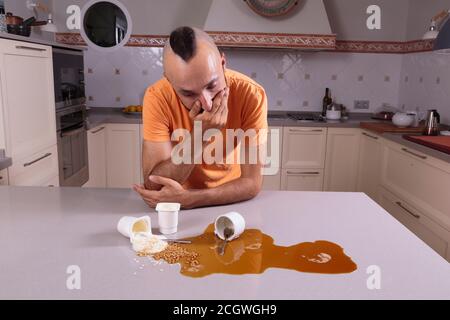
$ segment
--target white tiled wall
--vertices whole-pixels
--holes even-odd
[[[380,54],[333,53],[322,52],[318,53],[306,53],[282,51],[227,50],[226,54],[229,67],[252,77],[265,87],[268,97],[270,110],[319,111],[325,87],[331,88],[333,96],[337,102],[342,103],[352,111],[355,99],[370,101],[370,109],[366,112],[372,112],[384,104],[398,105],[402,55]],[[89,49],[86,54],[87,90],[89,105],[103,107],[121,107],[132,104],[140,104],[147,86],[158,80],[162,74],[162,48],[136,48],[126,47],[108,55]]]
[[[400,84],[400,92],[399,99],[400,105],[407,109],[414,109],[419,108],[424,111],[428,109],[437,109],[441,116],[441,122],[450,124],[450,55],[440,54],[433,52],[427,52],[425,53],[408,54],[403,56]]]

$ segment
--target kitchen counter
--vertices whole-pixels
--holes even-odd
[[[156,216],[131,189],[114,189],[0,187],[0,251],[2,255],[0,278],[0,299],[93,299],[120,299],[124,298],[151,299],[363,299],[450,299],[450,264],[431,249],[374,202],[362,193],[281,192],[263,192],[253,200],[233,205],[182,211],[180,217],[178,237],[197,236],[220,214],[236,210],[245,216],[248,228],[257,228],[274,238],[277,245],[289,246],[302,242],[326,240],[339,244],[359,267],[352,273],[335,275],[304,273],[280,269],[268,269],[263,274],[239,275],[214,274],[201,278],[190,278],[179,274],[179,265],[155,264],[148,258],[137,257],[131,248],[129,240],[116,231],[116,223],[124,215],[140,216],[150,214],[154,228],[157,224]],[[81,290],[68,290],[65,285],[69,275],[65,270],[72,265],[79,266],[81,273]],[[371,290],[367,288],[369,266],[378,266],[381,273],[381,290]]]
[[[420,152],[425,155],[439,159],[448,163],[450,163],[450,155],[440,151],[433,149],[429,147],[418,144],[403,138],[403,134],[383,133],[382,137],[388,140],[395,142],[413,150]]]
[[[5,157],[5,153],[4,150],[0,149],[0,170],[6,169],[12,165],[12,159],[8,157]]]
[[[316,127],[339,128],[359,128],[361,122],[378,122],[379,120],[371,119],[371,115],[361,113],[351,114],[348,120],[321,122],[306,122],[298,121],[288,118],[285,112],[269,112],[268,125],[275,127]],[[90,108],[88,114],[87,127],[90,129],[106,123],[121,123],[142,124],[142,119],[140,115],[130,115],[123,113],[121,108]],[[424,154],[450,163],[450,155],[416,143],[403,139],[401,134],[387,133],[383,133],[382,137],[423,153]]]
[[[65,49],[79,50],[83,51],[88,49],[85,47],[76,46],[68,45],[49,40],[33,38],[31,37],[26,37],[18,35],[16,35],[8,33],[0,32],[0,38],[13,40],[26,42],[45,45],[54,47],[67,48]]]

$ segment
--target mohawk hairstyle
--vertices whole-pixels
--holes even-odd
[[[196,38],[195,31],[190,27],[185,26],[175,29],[170,35],[170,45],[174,53],[181,57],[186,63],[195,55],[196,49]]]

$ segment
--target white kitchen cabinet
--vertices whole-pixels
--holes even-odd
[[[263,175],[263,179],[262,190],[281,190],[281,159],[282,149],[283,127],[269,127],[267,138],[267,153],[266,164],[264,168],[265,175]]]
[[[107,124],[95,127],[89,130],[87,134],[88,144],[89,166],[89,181],[83,187],[87,187],[106,188],[107,184],[107,164],[108,160],[106,156],[106,146]]]
[[[108,124],[106,132],[106,179],[108,188],[129,188],[134,184],[138,184],[142,181],[141,174],[141,143],[140,126],[137,124]]]
[[[141,154],[139,160],[140,158],[140,183],[143,184],[144,184],[143,178],[144,179],[143,175],[142,160],[142,155],[143,137],[143,125],[141,124],[139,125],[140,143],[140,152]]]
[[[323,169],[283,169],[282,171],[281,184],[282,190],[293,191],[322,191],[323,187]]]
[[[43,184],[41,185],[44,187],[59,187],[59,175],[52,177],[51,179],[47,181]]]
[[[356,190],[358,170],[360,135],[360,129],[354,128],[328,128],[327,141],[324,184],[324,191],[353,192]]]
[[[441,226],[437,224],[425,214],[405,201],[395,195],[384,188],[380,188],[379,202],[389,213],[439,254],[443,257],[450,261],[448,254],[450,239],[450,232]]]
[[[362,130],[361,135],[359,159],[359,164],[357,188],[357,192],[364,192],[374,200],[378,202],[378,197],[380,182],[381,166],[382,152],[381,137],[376,134],[369,131]]]
[[[285,127],[283,131],[282,166],[283,169],[323,169],[325,162],[326,143],[327,135],[327,129],[318,127]]]
[[[263,177],[262,190],[270,190],[274,191],[281,190],[281,175],[280,171],[275,175],[264,175]]]
[[[12,157],[14,162],[18,162],[31,155],[56,145],[56,129],[52,57],[52,48],[47,46],[4,39],[0,39],[0,75],[6,139],[6,155]]]
[[[406,201],[412,206],[435,221],[446,229],[450,230],[450,164],[440,160],[421,153],[415,150],[393,142],[383,139],[383,152],[381,176],[381,185],[401,199]]]
[[[7,169],[3,169],[5,170],[0,170],[0,186],[5,186],[9,184],[8,173]]]
[[[56,176],[58,176],[58,160],[57,147],[56,145],[33,154],[17,161],[13,161],[13,165],[8,169],[9,175],[9,184],[13,186],[41,186],[46,185],[47,182],[51,180]]]

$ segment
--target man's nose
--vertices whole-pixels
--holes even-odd
[[[212,98],[211,94],[207,91],[204,91],[201,95],[199,99],[201,103],[202,107],[205,111],[211,111],[212,107]]]

